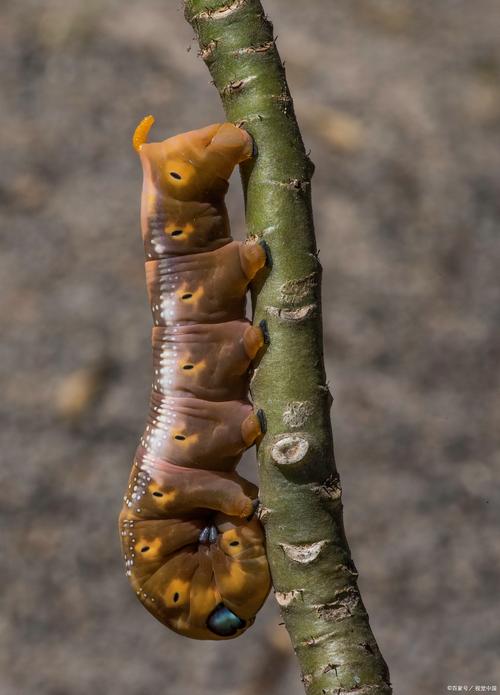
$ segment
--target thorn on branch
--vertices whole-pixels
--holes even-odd
[[[217,41],[214,40],[209,42],[206,46],[200,48],[200,50],[197,55],[202,58],[205,62],[209,62],[214,56],[214,52],[217,46]]]
[[[286,185],[288,189],[301,191],[303,192],[310,186],[310,182],[306,180],[302,180],[294,178],[289,180]]]
[[[369,642],[364,642],[359,644],[359,646],[360,646],[368,652],[373,655],[375,654],[373,647],[371,646]]]
[[[303,684],[306,689],[312,684],[313,680],[313,676],[308,674],[301,674],[301,680]]]
[[[310,158],[308,153],[306,156],[306,158],[308,169],[308,174],[311,179],[314,174],[315,170],[315,166],[312,160]]]
[[[328,385],[324,385],[319,385],[318,388],[326,394],[327,399],[329,407],[331,407],[333,403],[334,399]]]
[[[358,576],[358,572],[352,560],[350,560],[348,564],[339,564],[334,568],[336,571],[340,571],[345,573],[355,578],[359,577]]]
[[[335,676],[338,677],[338,675],[337,668],[342,664],[329,663],[324,667],[323,672],[325,674],[331,671],[335,671]]]

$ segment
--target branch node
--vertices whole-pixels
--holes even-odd
[[[274,41],[270,41],[263,44],[255,46],[250,46],[238,49],[232,52],[235,55],[240,55],[256,53],[264,53],[269,51],[274,45]]]
[[[351,576],[352,577],[357,578],[358,576],[358,572],[352,560],[349,567],[347,564],[338,564],[333,568],[336,572],[338,571],[346,574]]]
[[[256,113],[257,114],[250,114],[246,115],[244,119],[241,119],[235,122],[235,125],[240,128],[245,126],[247,123],[256,122],[262,122],[263,118],[264,117],[260,114]]]
[[[314,485],[312,489],[320,498],[326,501],[341,501],[342,489],[340,479],[338,473],[333,473],[322,483],[318,485]]]
[[[275,595],[277,602],[281,608],[286,608],[294,601],[298,598],[302,596],[302,590],[292,590],[288,592],[280,592],[276,591]]]
[[[247,84],[255,79],[255,76],[250,76],[243,79],[235,80],[231,81],[220,90],[221,97],[230,96],[240,92],[245,88]]]
[[[332,663],[328,663],[323,669],[323,674],[325,674],[331,671],[335,671],[335,674],[338,678],[338,674],[337,669],[341,664]]]
[[[352,688],[344,689],[335,688],[331,690],[330,689],[322,691],[322,695],[390,695],[392,691],[387,683],[381,684],[371,684],[360,687],[360,678],[354,675],[354,684]]]
[[[306,689],[312,684],[313,680],[313,676],[309,674],[303,674],[305,673],[301,674],[301,680],[303,684]]]
[[[309,449],[309,443],[305,438],[294,435],[285,435],[278,440],[271,449],[271,456],[276,465],[283,466],[295,465],[303,461]]]
[[[285,554],[289,559],[300,564],[307,565],[317,560],[323,549],[330,541],[326,540],[322,540],[313,543],[293,545],[284,543],[278,544],[282,547]]]
[[[261,504],[258,509],[256,513],[257,518],[259,519],[261,523],[265,526],[271,515],[272,511],[272,510],[266,507],[262,506],[262,504]]]
[[[266,307],[266,311],[272,316],[285,321],[298,322],[311,318],[315,313],[317,309],[316,302],[305,306],[293,309],[287,309],[270,306]]]
[[[330,641],[333,642],[338,638],[338,634],[334,631],[329,631],[315,637],[311,637],[298,643],[297,647],[314,647]]]
[[[236,11],[246,4],[246,0],[235,0],[232,2],[212,10],[208,9],[198,13],[190,17],[189,20],[191,22],[199,20],[205,20],[210,19],[215,20],[222,19]]]
[[[310,182],[306,180],[296,179],[298,178],[292,178],[285,184],[288,189],[298,191],[304,192],[310,186]]]
[[[281,298],[285,301],[287,301],[292,304],[297,304],[304,300],[310,292],[314,290],[318,284],[318,273],[315,271],[306,276],[298,279],[288,281],[281,285],[280,290]]]
[[[334,601],[326,604],[314,605],[319,617],[328,622],[339,622],[351,616],[355,610],[360,604],[360,597],[358,591],[353,587],[349,587],[338,592]]]
[[[205,62],[209,62],[213,57],[214,52],[217,46],[217,41],[212,40],[205,46],[201,47],[197,55],[202,58]]]

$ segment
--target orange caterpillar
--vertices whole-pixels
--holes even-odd
[[[127,575],[142,604],[159,620],[178,633],[197,639],[229,639],[242,633],[253,622],[271,587],[262,526],[255,516],[257,488],[234,471],[243,451],[262,435],[263,415],[254,411],[247,397],[250,364],[266,342],[265,324],[255,327],[245,320],[246,291],[251,280],[266,263],[266,249],[258,243],[232,241],[224,201],[230,175],[236,165],[252,156],[253,144],[249,134],[231,124],[216,124],[155,143],[145,143],[154,119],[149,115],[138,126],[132,140],[143,165],[144,179],[141,210],[141,227],[145,247],[147,288],[153,316],[153,381],[148,422],[135,456],[119,524]]]

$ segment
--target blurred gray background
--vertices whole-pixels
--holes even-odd
[[[344,488],[346,526],[367,609],[398,694],[445,693],[448,685],[500,685],[498,448],[499,444],[500,193],[500,3],[496,0],[267,0],[306,144],[316,165],[313,187],[318,243],[324,271],[324,311],[327,370],[334,397],[333,417],[337,457]],[[272,596],[251,632],[231,643],[191,642],[165,630],[136,601],[123,574],[116,521],[133,454],[145,420],[150,379],[150,329],[139,227],[140,168],[129,139],[138,120],[151,111],[157,118],[154,140],[223,119],[222,109],[179,3],[161,0],[2,0],[0,10],[1,150],[0,193],[2,232],[0,241],[2,522],[1,695],[182,695],[297,695],[302,692],[293,655]],[[235,177],[229,199],[235,236],[244,236],[240,186]],[[243,470],[255,476],[252,455]]]

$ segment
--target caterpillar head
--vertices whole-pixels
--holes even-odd
[[[196,569],[190,568],[188,556],[184,556],[182,563],[178,561],[176,572],[163,596],[177,598],[176,607],[170,603],[165,614],[165,623],[181,634],[197,639],[221,640],[234,638],[241,634],[253,624],[255,616],[267,597],[270,587],[270,574],[265,553],[263,531],[257,519],[240,519],[217,513],[213,520],[219,532],[217,541],[207,547],[199,547],[196,556]],[[180,572],[190,577],[183,587],[182,600],[177,577]]]
[[[149,131],[154,122],[153,116],[147,116],[137,127],[133,137],[133,144],[141,159],[144,171],[145,187],[151,189],[152,195],[159,193],[173,200],[184,201],[210,202],[222,198],[226,192],[230,175],[237,164],[251,157],[253,150],[253,141],[248,133],[230,123],[216,124],[178,135],[157,143],[146,142]]]

